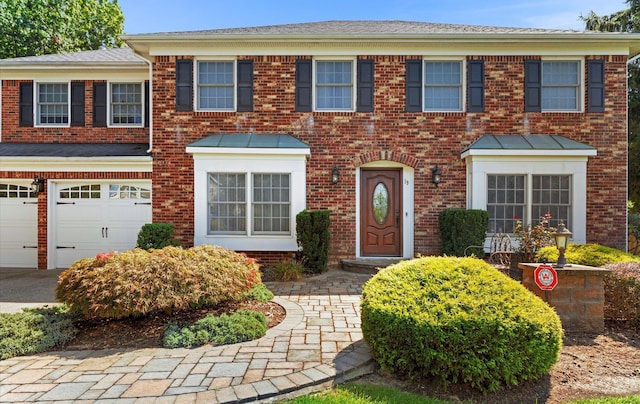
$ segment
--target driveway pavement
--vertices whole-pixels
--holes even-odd
[[[192,349],[168,349],[110,350],[54,352],[0,361],[0,402],[97,402],[130,403],[147,402],[170,403],[226,403],[271,402],[320,390],[371,372],[376,367],[362,338],[359,304],[362,284],[371,276],[335,270],[331,270],[324,274],[297,282],[267,282],[267,286],[276,296],[274,300],[286,309],[288,315],[281,324],[269,330],[264,338],[244,343],[215,347],[209,345]],[[21,274],[14,270],[0,271],[0,311],[13,311],[20,306],[51,303],[57,275],[52,271],[25,271]]]

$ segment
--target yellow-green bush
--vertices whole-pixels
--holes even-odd
[[[483,261],[475,258],[425,257],[393,265],[381,271],[364,285],[361,304],[363,334],[381,368],[406,376],[420,376],[431,375],[453,382],[464,382],[483,391],[494,391],[505,385],[515,385],[522,381],[538,378],[546,373],[558,358],[562,343],[562,327],[558,316],[548,305],[517,282],[504,275]]]
[[[632,255],[616,249],[596,244],[569,244],[565,254],[567,263],[597,267],[607,264],[622,262],[640,262],[640,257]],[[553,263],[557,262],[559,253],[555,246],[548,246],[539,250],[536,256],[537,262],[546,262]]]
[[[148,251],[137,249],[120,253],[101,253],[95,258],[87,258],[76,261],[71,267],[60,274],[56,291],[56,298],[87,317],[121,318],[142,315],[156,311],[169,311],[214,304],[233,299],[261,282],[258,266],[252,258],[217,246],[202,245],[193,248],[169,247]]]

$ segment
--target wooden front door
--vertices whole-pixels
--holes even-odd
[[[401,184],[401,169],[362,169],[361,174],[361,221],[360,235],[362,256],[401,256],[402,215]]]

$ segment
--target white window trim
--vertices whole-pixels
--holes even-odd
[[[313,83],[312,88],[312,103],[314,112],[356,112],[357,82],[357,59],[354,57],[318,57],[313,59],[312,80]],[[316,95],[316,91],[317,63],[320,62],[333,62],[331,61],[340,62],[351,62],[352,72],[352,81],[351,86],[352,90],[351,95],[351,105],[350,109],[319,109],[317,106]]]
[[[34,92],[33,97],[34,103],[33,107],[34,127],[58,127],[63,128],[71,126],[71,82],[66,80],[39,80],[34,83]],[[67,84],[67,124],[42,124],[40,123],[39,108],[40,103],[39,96],[39,88],[40,84]]]
[[[481,154],[467,154],[462,156],[466,159],[467,173],[467,208],[487,210],[487,175],[526,175],[527,209],[526,215],[530,215],[531,179],[532,175],[572,175],[571,199],[572,215],[569,222],[573,223],[571,230],[574,243],[586,243],[587,185],[587,162],[588,156],[596,155],[594,150],[581,151],[581,155],[525,155],[521,156],[498,154],[494,151],[493,155]],[[532,218],[524,218],[525,222],[530,223]],[[490,235],[486,240],[485,246],[489,244]]]
[[[196,58],[193,68],[194,69],[193,76],[194,77],[193,84],[193,92],[195,107],[195,112],[233,112],[237,111],[237,87],[238,83],[237,70],[237,59],[220,57],[215,59],[205,58]],[[201,62],[232,62],[233,86],[233,90],[232,94],[233,100],[233,108],[200,108],[200,100],[198,88],[199,88],[199,66]]]
[[[585,95],[586,91],[585,86],[585,63],[584,58],[568,57],[541,57],[541,84],[540,92],[541,101],[540,99],[541,111],[543,113],[585,113]],[[544,85],[542,81],[544,65],[545,62],[578,62],[578,90],[579,94],[577,96],[577,109],[573,110],[550,110],[542,108],[542,94],[544,87]]]
[[[137,128],[144,127],[145,123],[145,90],[144,81],[141,82],[137,81],[108,81],[107,84],[108,91],[107,92],[107,112],[108,116],[107,125],[108,127],[127,128]],[[139,84],[141,91],[141,124],[113,124],[112,107],[112,84]]]
[[[455,113],[466,112],[467,86],[467,62],[466,58],[436,57],[424,57],[422,62],[421,71],[422,76],[421,95],[421,101],[423,112],[428,113]],[[425,87],[426,83],[425,68],[425,62],[453,62],[456,61],[461,63],[461,105],[460,109],[454,110],[426,109],[425,96]]]
[[[244,251],[294,251],[298,250],[295,231],[295,218],[298,213],[306,208],[306,159],[309,154],[309,149],[262,149],[189,147],[186,152],[192,154],[194,161],[194,245],[207,244],[219,245],[228,249]],[[285,173],[290,175],[290,234],[252,234],[252,198],[247,200],[247,234],[208,234],[207,212],[208,208],[208,176],[210,172],[231,173],[245,173],[249,176],[246,186],[247,197],[251,198],[252,188],[252,173]]]

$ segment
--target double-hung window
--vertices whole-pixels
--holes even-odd
[[[111,83],[110,88],[110,125],[115,126],[142,126],[143,122],[143,104],[142,87],[141,83]]]
[[[549,225],[556,228],[561,220],[568,228],[572,228],[572,185],[572,175],[487,175],[487,210],[489,214],[489,233],[513,232],[517,220],[522,221],[525,225],[538,223],[540,218],[548,214],[550,215]]]
[[[317,60],[315,63],[316,67],[315,72],[315,109],[319,111],[325,110],[330,111],[339,111],[341,110],[350,111],[354,110],[354,91],[355,87],[354,82],[354,62],[350,60],[348,61],[329,61]]]
[[[37,125],[44,126],[69,126],[70,107],[69,98],[69,83],[38,83],[36,93],[36,113]]]
[[[461,61],[434,61],[426,60],[424,63],[424,90],[423,94],[425,111],[462,111],[463,107],[463,69]]]
[[[235,100],[234,96],[235,90],[235,74],[234,61],[199,61],[197,64],[197,110],[228,111],[233,111],[235,107]]]
[[[286,173],[209,173],[208,202],[208,234],[269,235],[291,235],[291,199],[290,174]]]
[[[542,61],[542,66],[541,99],[543,111],[576,111],[580,110],[581,98],[581,61]]]

